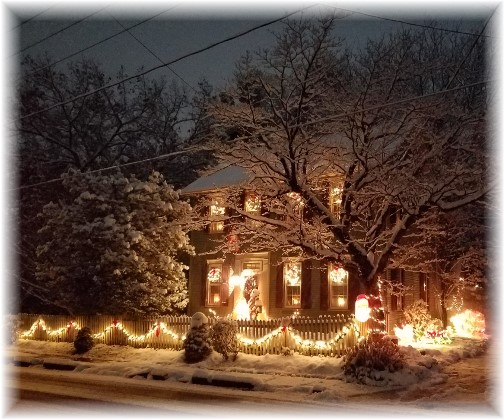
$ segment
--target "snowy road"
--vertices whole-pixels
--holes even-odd
[[[90,414],[105,410],[133,413],[138,412],[144,414],[144,410],[167,414],[186,414],[210,417],[234,416],[238,411],[242,413],[262,412],[271,414],[302,411],[307,409],[305,401],[302,405],[286,395],[274,395],[268,393],[234,390],[174,382],[163,382],[134,380],[100,375],[85,374],[85,379],[80,375],[70,372],[53,371],[33,368],[10,367],[7,383],[10,401],[14,404],[10,413],[17,416],[43,410],[45,414],[68,415],[73,413]],[[314,405],[313,409],[320,413],[329,413],[329,407]]]

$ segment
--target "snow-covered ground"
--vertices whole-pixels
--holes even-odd
[[[124,346],[97,345],[80,359],[75,374],[88,373],[130,378],[134,380],[151,380],[156,377],[171,381],[189,382],[193,375],[211,378],[222,378],[253,382],[255,391],[295,394],[299,401],[321,402],[325,404],[346,401],[362,404],[362,407],[380,405],[391,408],[399,404],[428,410],[432,416],[440,406],[446,416],[446,411],[460,414],[477,412],[479,417],[500,414],[498,403],[499,394],[497,343],[490,340],[474,340],[458,338],[450,345],[439,346],[403,347],[407,364],[403,370],[393,373],[382,374],[381,380],[365,385],[347,382],[341,371],[341,358],[272,355],[254,356],[240,353],[235,361],[224,361],[221,355],[214,351],[206,361],[189,365],[183,361],[183,351],[140,349]],[[20,340],[17,345],[6,348],[8,357],[49,360],[73,359],[73,343],[57,343]]]

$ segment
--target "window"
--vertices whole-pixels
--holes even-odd
[[[339,216],[341,212],[342,194],[343,189],[342,188],[337,186],[331,185],[329,188],[329,208],[331,212],[335,215]]]
[[[223,219],[225,215],[225,207],[221,204],[219,199],[214,199],[211,204],[209,210],[210,219]],[[212,220],[209,227],[209,231],[212,233],[224,232],[224,220]]]
[[[225,303],[224,301],[227,299],[226,294],[227,279],[224,274],[223,269],[223,264],[219,262],[208,262],[207,281],[207,297],[206,301],[209,306],[219,306]]]
[[[395,268],[390,270],[390,279],[392,288],[391,293],[391,304],[390,311],[400,311],[404,309],[404,270],[399,268]]]
[[[348,272],[341,267],[334,264],[329,264],[328,271],[329,289],[330,309],[348,309]]]
[[[290,308],[301,308],[301,261],[284,261],[283,277],[285,290],[285,307]]]
[[[244,211],[252,215],[259,216],[261,215],[261,201],[260,196],[252,192],[247,192],[245,196]],[[248,219],[247,222],[256,227],[260,225],[259,221]]]
[[[298,216],[301,216],[301,212],[304,205],[303,200],[300,194],[296,192],[291,192],[287,193],[287,209],[291,209],[292,213]]]

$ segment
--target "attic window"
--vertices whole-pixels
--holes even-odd
[[[219,199],[214,199],[212,203],[209,208],[209,214],[211,219],[223,219],[225,212],[225,207],[221,203]],[[212,220],[210,224],[209,229],[211,233],[223,232],[224,228],[224,220]]]
[[[247,192],[245,198],[245,203],[244,210],[248,213],[258,215],[260,214],[261,206],[261,202],[260,197],[256,194],[252,192]]]
[[[339,216],[341,212],[342,194],[343,189],[339,186],[331,185],[329,188],[329,207],[331,212],[335,215]]]

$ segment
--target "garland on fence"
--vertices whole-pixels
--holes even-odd
[[[168,328],[164,322],[158,322],[152,326],[148,332],[142,335],[131,335],[121,322],[115,320],[102,332],[93,334],[92,337],[99,339],[103,338],[106,334],[114,328],[124,333],[128,340],[141,342],[150,337],[154,336],[158,337],[162,333],[169,335],[176,340],[182,341],[185,339],[185,335],[180,336]],[[33,323],[29,330],[20,333],[20,338],[28,338],[33,336],[36,330],[40,328],[51,336],[58,336],[65,332],[69,333],[72,327],[77,331],[82,328],[74,321],[69,322],[66,327],[63,327],[57,330],[52,330],[48,327],[43,319],[39,319]]]
[[[323,340],[311,340],[307,339],[303,340],[298,331],[289,326],[289,321],[282,321],[284,325],[257,339],[251,339],[238,334],[237,338],[243,344],[247,346],[261,345],[268,342],[282,334],[284,334],[288,331],[296,344],[304,348],[328,349],[346,336],[352,326],[359,339],[360,335],[359,328],[354,319],[351,319],[334,338],[327,341]],[[164,322],[158,322],[152,326],[148,332],[142,335],[133,335],[128,332],[121,322],[115,320],[102,332],[93,334],[92,336],[99,339],[103,338],[105,334],[115,328],[124,333],[128,340],[142,342],[153,336],[159,337],[161,333],[169,335],[175,340],[182,342],[185,340],[185,335],[180,336],[168,328]],[[36,330],[40,328],[45,331],[51,336],[58,336],[66,330],[68,334],[73,327],[77,332],[81,327],[74,321],[70,321],[67,326],[56,330],[51,330],[42,318],[33,323],[30,329],[20,333],[20,338],[28,338],[33,336]]]

